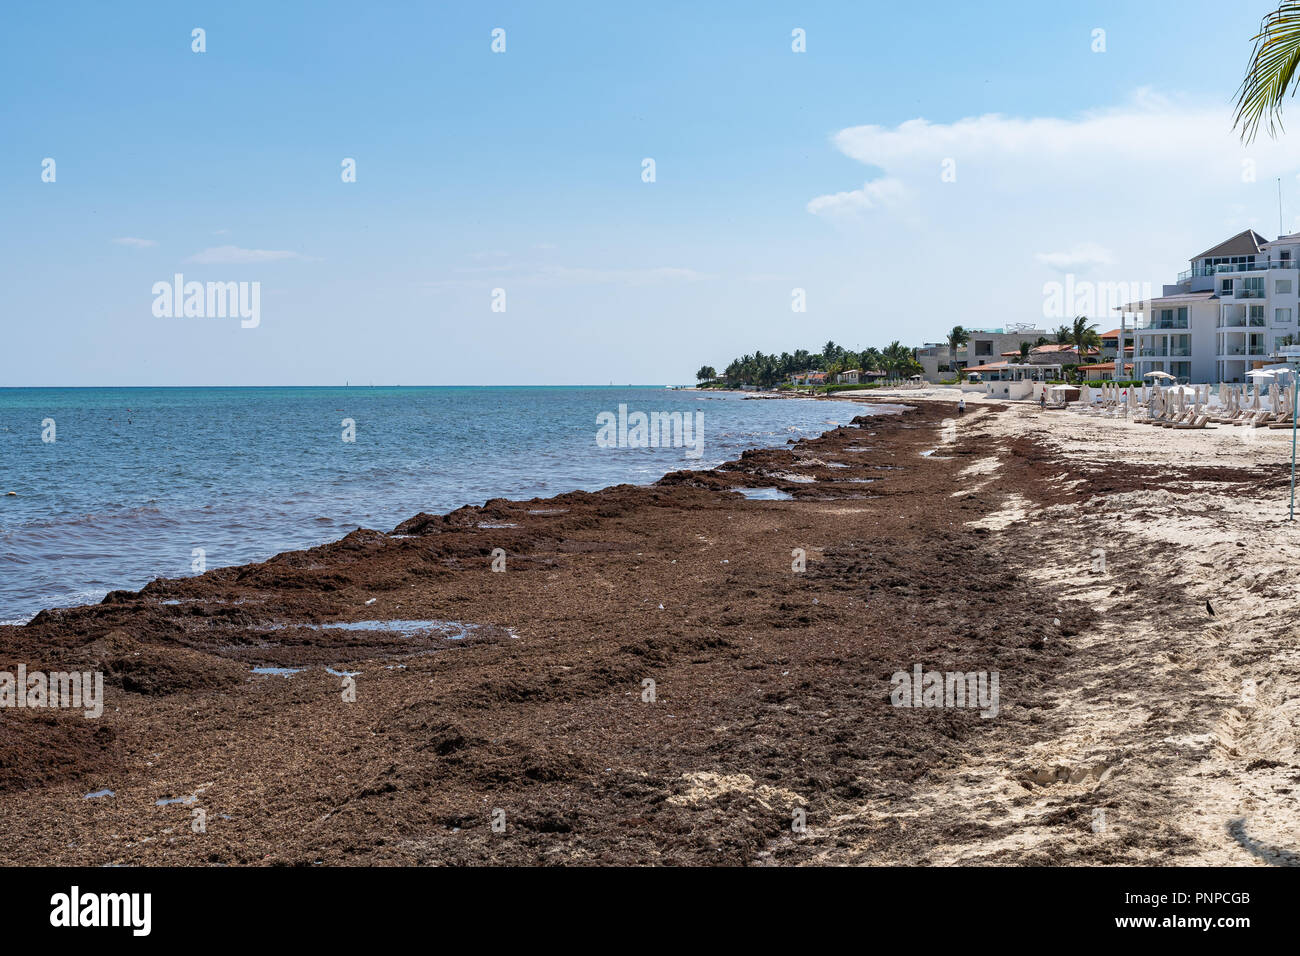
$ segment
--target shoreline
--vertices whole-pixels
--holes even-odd
[[[23,628],[0,628],[0,664],[104,670],[107,702],[102,720],[0,711],[0,828],[21,863],[425,864],[520,863],[1104,863],[1259,862],[1221,824],[1224,810],[1197,789],[1207,761],[1225,762],[1211,790],[1248,787],[1255,805],[1245,830],[1260,847],[1282,847],[1295,802],[1262,784],[1296,772],[1278,751],[1297,654],[1237,614],[1275,612],[1279,600],[1216,602],[1220,629],[1205,633],[1200,563],[1184,572],[1166,543],[1107,526],[1110,569],[1101,579],[1090,573],[1099,501],[1161,534],[1171,507],[1181,523],[1211,520],[1207,494],[1242,504],[1280,479],[1267,469],[1198,465],[1164,471],[1154,492],[1151,466],[1095,460],[1089,444],[1068,438],[1082,423],[1016,406],[983,404],[952,420],[951,405],[906,395],[897,413],[870,417],[782,447],[751,450],[719,469],[671,472],[656,483],[417,515],[388,533],[359,530],[329,545],[114,594],[101,605],[43,613]],[[999,673],[1001,701],[992,720],[972,708],[909,709],[892,705],[890,675],[914,668]],[[1218,732],[1237,678],[1256,660],[1274,666],[1254,714],[1236,718],[1233,758],[1215,748],[1161,743]],[[1127,581],[1158,580],[1161,599],[1136,608]],[[776,487],[789,500],[747,500],[723,491]],[[445,622],[406,633],[364,625],[369,621]],[[206,834],[186,828],[192,805],[208,811]],[[1111,814],[1105,833],[1090,828],[1096,806]],[[341,701],[340,686],[354,671],[356,702]],[[491,571],[494,548],[504,550],[505,572]],[[1161,715],[1132,725],[1133,706]],[[1256,656],[1219,650],[1227,637]]]
[[[204,529],[189,526],[186,536],[176,539],[177,552],[187,556],[180,567],[165,566],[162,560],[136,566],[127,565],[123,574],[102,567],[58,592],[52,585],[54,578],[63,576],[63,570],[54,561],[43,567],[45,588],[32,587],[25,594],[5,595],[5,605],[10,610],[0,611],[0,626],[27,623],[42,611],[78,607],[90,602],[98,603],[113,590],[135,590],[158,577],[172,577],[184,573],[192,540],[203,540]],[[314,519],[300,514],[300,523],[295,525],[283,523],[261,529],[267,533],[255,540],[249,533],[240,536],[243,543],[266,540],[264,548],[253,544],[235,549],[227,548],[226,563],[208,565],[209,569],[234,566],[265,560],[284,550],[300,550],[328,544],[355,527],[386,527],[404,520],[417,510],[418,505],[398,501],[380,509],[387,514],[366,514],[365,507],[345,512],[350,519],[345,526],[342,520],[331,520],[320,516],[340,513],[334,509],[312,512]],[[552,484],[552,488],[535,487],[525,489],[511,488],[509,481],[501,483],[500,489],[480,489],[482,495],[472,497],[469,489],[458,490],[455,495],[437,494],[435,504],[442,507],[455,508],[471,502],[485,500],[496,490],[508,495],[523,490],[526,495],[538,489],[541,493],[561,494],[575,490],[595,492],[625,481],[652,484],[670,471],[685,467],[710,468],[717,464],[698,464],[688,460],[653,462],[661,471],[650,471],[644,476],[631,474],[638,469],[614,469],[614,475],[602,474],[594,462],[588,461],[590,481],[581,483],[567,472],[564,479],[545,478],[536,485]],[[156,510],[154,498],[141,498],[136,504],[124,508],[105,501],[102,508],[88,508],[87,515],[72,518],[52,513],[27,519],[27,524],[17,524],[10,530],[20,534],[28,532],[30,528],[62,521],[109,524],[121,520],[122,514],[137,510]],[[213,516],[214,522],[254,524],[267,524],[260,513],[247,514],[231,510],[227,501],[225,513]],[[706,457],[718,464],[724,456],[764,445],[747,445],[734,450],[721,441],[719,448]],[[791,414],[802,434],[812,434],[814,429],[825,430],[836,426],[826,422],[804,423],[798,414]],[[572,391],[583,388],[598,390],[622,391],[624,386],[555,386],[556,391]],[[305,498],[307,493],[284,490],[284,496],[292,498]],[[312,521],[334,526],[311,532]],[[159,513],[164,522],[172,520],[172,512]],[[740,396],[725,396],[724,401],[740,401]],[[27,488],[21,492],[24,500],[31,500]],[[42,554],[28,555],[35,561],[43,560]],[[759,441],[761,425],[759,430],[749,439]],[[80,550],[88,550],[93,544],[79,544]],[[186,503],[178,499],[168,504],[182,506]],[[455,389],[459,386],[437,386],[428,388]],[[316,390],[331,390],[334,386],[317,386]],[[16,579],[22,565],[14,567]],[[197,392],[211,391],[203,388],[193,388]],[[779,442],[787,436],[768,439]],[[749,416],[758,422],[761,416]],[[177,527],[185,527],[182,518]],[[424,500],[417,498],[418,504],[425,504]],[[231,387],[236,391],[244,387]]]

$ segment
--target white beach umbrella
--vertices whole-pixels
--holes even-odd
[[[1146,374],[1142,377],[1147,378],[1166,380],[1174,379],[1176,377],[1171,374],[1157,369]]]

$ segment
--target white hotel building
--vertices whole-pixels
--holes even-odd
[[[1118,311],[1136,314],[1136,344],[1133,357],[1135,379],[1157,369],[1192,382],[1245,382],[1247,370],[1281,361],[1278,351],[1281,346],[1300,342],[1297,297],[1300,287],[1300,232],[1270,241],[1248,229],[1191,259],[1191,268],[1177,277],[1176,284],[1163,286],[1163,296],[1119,307]],[[1126,339],[1135,326],[1126,319]]]

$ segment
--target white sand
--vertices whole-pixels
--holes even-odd
[[[1056,450],[1066,483],[1086,464],[1117,462],[1157,466],[1146,489],[1094,496],[1085,503],[1043,508],[1008,490],[1000,512],[981,520],[1021,574],[1064,600],[1084,600],[1098,613],[1098,623],[1071,637],[1059,637],[1050,620],[1043,623],[1045,640],[1068,640],[1074,653],[1057,681],[1047,687],[1042,730],[1028,741],[993,728],[957,770],[933,772],[911,799],[872,802],[842,816],[833,829],[851,835],[892,823],[942,834],[955,818],[991,828],[965,842],[936,844],[926,859],[931,863],[1103,862],[1233,865],[1298,865],[1300,858],[1300,525],[1286,520],[1287,490],[1251,492],[1239,485],[1201,482],[1190,493],[1172,494],[1159,471],[1191,465],[1235,468],[1290,463],[1291,431],[1231,427],[1177,431],[1012,403],[1002,415],[975,408],[957,422],[958,446],[982,451],[962,473],[957,495],[981,488],[995,492],[1011,456],[998,439],[1030,436]],[[871,397],[956,401],[957,389],[871,391]],[[862,840],[848,856],[855,862],[894,863],[874,841]],[[967,405],[985,404],[968,394]]]

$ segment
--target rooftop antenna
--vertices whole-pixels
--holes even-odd
[[[1279,237],[1285,234],[1283,226],[1282,199],[1281,180],[1279,176],[1277,179],[1278,189],[1279,213]]]

